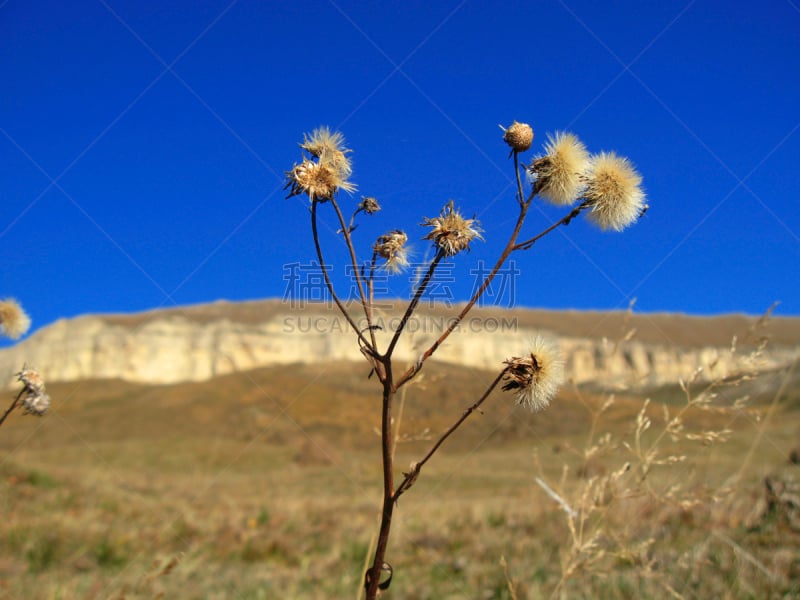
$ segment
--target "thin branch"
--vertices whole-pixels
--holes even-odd
[[[444,256],[444,253],[440,250],[431,262],[425,275],[422,279],[398,326],[384,355],[387,358],[391,358],[392,354],[405,326],[416,308],[430,281],[436,268]]]
[[[451,427],[447,429],[419,462],[415,463],[410,472],[405,474],[405,477],[394,493],[394,501],[396,502],[400,495],[409,489],[416,480],[422,468],[431,458],[450,435],[452,435],[471,414],[480,407],[482,403],[486,400],[508,371],[508,368],[504,368],[477,401],[463,412],[461,416]]]
[[[372,348],[376,349],[376,340],[373,328],[372,329],[371,311],[368,307],[367,302],[367,297],[365,293],[363,284],[355,251],[350,234],[351,230],[346,224],[342,213],[335,198],[331,198],[331,202],[337,214],[351,259],[352,266],[355,276],[358,290],[362,306],[370,334]]]
[[[18,404],[23,395],[28,389],[27,387],[23,387],[23,388],[19,393],[0,419],[0,427]]]
[[[557,228],[562,225],[566,226],[583,210],[592,205],[587,201],[585,201],[571,210],[572,211],[558,221],[535,236],[514,246],[513,250],[529,250],[534,244],[537,241]]]
[[[533,197],[532,193],[520,207],[520,212],[514,229],[505,248],[491,271],[479,288],[457,316],[451,320],[450,325],[441,335],[398,380],[397,385],[398,389],[418,373],[425,361],[430,357],[455,329],[483,294],[515,248],[516,239],[519,235]]]
[[[513,153],[516,178],[517,190],[517,199],[521,207],[525,204],[525,195],[523,189],[520,173],[519,165],[518,152],[514,151]]]
[[[368,349],[372,355],[375,353],[374,346],[365,337],[344,307],[335,290],[331,281],[323,255],[319,239],[317,225],[317,202],[312,200],[311,214],[312,234],[317,255],[327,288],[338,308],[359,338],[364,347]]]

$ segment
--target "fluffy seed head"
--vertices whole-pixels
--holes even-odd
[[[585,199],[593,206],[586,217],[603,230],[610,230],[620,231],[635,221],[644,209],[645,195],[641,187],[642,177],[627,159],[611,153],[601,153],[593,157],[584,194]]]
[[[515,121],[505,130],[503,138],[506,143],[516,152],[522,152],[527,151],[530,147],[534,137],[534,133],[530,125]]]
[[[431,218],[425,218],[422,225],[431,227],[431,231],[422,239],[432,240],[437,247],[443,251],[446,256],[453,256],[464,250],[469,250],[469,244],[474,239],[483,239],[480,228],[476,219],[465,219],[454,207],[452,199],[442,210],[439,217]]]
[[[50,406],[51,402],[51,398],[46,392],[42,391],[38,392],[30,391],[22,398],[22,405],[24,408],[26,414],[31,414],[37,416],[43,416]]]
[[[32,368],[25,366],[24,365],[20,372],[16,373],[17,378],[30,393],[40,393],[44,391],[45,387],[44,381],[39,372]]]
[[[328,127],[323,126],[316,129],[310,134],[304,134],[304,141],[300,146],[312,155],[336,170],[341,178],[345,179],[353,173],[348,155],[352,151],[344,146],[344,136],[339,132],[331,132]]]
[[[407,241],[407,236],[402,230],[394,230],[379,237],[373,246],[375,253],[386,260],[383,268],[392,273],[397,273],[408,266],[408,261],[407,250],[404,245]]]
[[[517,391],[517,401],[534,412],[546,408],[556,393],[563,380],[563,361],[560,354],[556,348],[541,337],[536,337],[533,341],[526,356],[520,357],[514,357],[505,361],[508,371],[504,378],[505,383],[502,389],[506,391],[511,390]]]
[[[322,160],[316,162],[305,158],[300,164],[296,164],[292,169],[286,173],[287,181],[285,188],[290,188],[289,197],[305,193],[311,201],[319,201],[323,202],[331,199],[338,188],[352,193],[355,189],[355,185],[343,179],[338,171]]]
[[[27,332],[31,324],[31,320],[16,300],[12,299],[0,300],[0,334],[1,334],[13,339],[17,339]]]
[[[534,180],[535,190],[541,197],[556,205],[564,206],[572,204],[579,196],[584,184],[584,175],[590,164],[589,154],[584,145],[574,134],[556,131],[555,135],[548,135],[548,141],[545,147],[545,156],[536,159],[528,169],[529,173]]]
[[[285,187],[290,189],[289,197],[306,193],[312,202],[317,201],[323,202],[332,198],[338,188],[352,193],[357,187],[346,179],[353,173],[348,154],[352,151],[344,147],[344,138],[340,132],[332,132],[326,127],[321,127],[308,134],[304,134],[304,141],[301,145],[314,159],[304,158],[300,164],[295,164],[291,170],[286,173],[287,182]]]

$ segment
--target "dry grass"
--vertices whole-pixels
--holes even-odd
[[[359,365],[265,369],[198,384],[152,387],[113,382],[86,382],[50,386],[57,403],[45,420],[15,415],[0,437],[0,497],[6,517],[0,529],[0,598],[356,598],[379,507],[380,458],[375,451],[374,384]],[[706,404],[689,404],[679,387],[642,410],[642,398],[588,394],[585,390],[566,390],[549,411],[534,416],[511,405],[509,396],[499,394],[429,464],[410,495],[401,500],[388,557],[396,572],[388,598],[636,598],[640,597],[731,598],[791,597],[800,593],[800,536],[790,502],[768,502],[763,480],[788,481],[799,474],[787,458],[799,439],[800,414],[782,401],[797,391],[783,389],[777,403],[733,409],[723,408],[728,390]],[[425,430],[442,431],[492,375],[434,364],[408,393],[401,430],[409,439],[398,446],[398,466],[409,465],[426,447]],[[535,481],[538,476],[577,514],[571,518]],[[707,433],[729,430],[724,442]],[[667,424],[680,413],[683,429]]]

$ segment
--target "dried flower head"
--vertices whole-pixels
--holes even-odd
[[[344,146],[344,136],[339,132],[331,132],[328,127],[323,126],[316,129],[310,134],[304,134],[304,141],[300,146],[312,155],[328,165],[338,172],[339,176],[345,179],[351,175],[352,170],[348,155],[352,151]]]
[[[289,197],[305,193],[311,201],[326,201],[332,198],[338,188],[351,192],[355,190],[355,185],[342,178],[338,171],[321,160],[317,162],[312,160],[304,159],[302,163],[296,165],[286,173],[287,181],[285,188],[290,188]]]
[[[295,164],[291,170],[286,173],[287,182],[284,189],[290,188],[289,197],[305,193],[312,202],[317,201],[323,202],[331,199],[338,188],[352,193],[357,187],[346,179],[353,173],[348,155],[351,151],[344,147],[344,139],[341,133],[337,132],[332,133],[327,127],[321,127],[308,134],[304,134],[304,141],[300,146],[315,158],[314,159],[304,158],[300,164]]]
[[[16,373],[17,379],[23,384],[25,388],[31,392],[36,393],[44,391],[45,387],[44,381],[39,372],[32,368],[25,366],[24,365],[20,372]]]
[[[407,250],[405,244],[408,238],[404,232],[399,230],[394,230],[379,237],[373,247],[374,252],[386,260],[384,268],[392,273],[396,273],[408,266]]]
[[[504,134],[503,139],[514,151],[519,152],[527,151],[530,147],[534,137],[534,133],[530,125],[515,121],[506,129],[504,129]]]
[[[537,336],[533,341],[529,350],[529,354],[523,357],[514,357],[505,361],[508,371],[504,378],[505,383],[502,387],[503,391],[516,390],[518,402],[534,411],[542,410],[547,407],[557,391],[563,380],[563,361],[557,349],[543,338]]]
[[[584,145],[574,134],[562,132],[557,132],[552,136],[548,134],[548,141],[545,147],[545,156],[536,159],[528,169],[529,173],[534,181],[535,190],[538,195],[554,204],[563,206],[572,204],[579,196],[585,182],[583,177],[590,164],[589,154]]]
[[[50,406],[51,402],[51,398],[46,392],[42,391],[37,392],[29,391],[22,399],[22,405],[24,408],[26,414],[31,414],[37,416],[43,416]]]
[[[31,324],[31,320],[16,300],[12,299],[0,300],[0,334],[4,335],[13,339],[17,339],[27,332]]]
[[[593,156],[584,198],[593,206],[586,217],[603,230],[613,230],[620,231],[635,221],[644,209],[645,194],[641,188],[642,177],[627,159],[610,152]]]
[[[371,215],[381,210],[381,208],[376,198],[372,197],[368,197],[364,196],[361,202],[358,206],[357,210],[365,213]]]
[[[454,202],[451,200],[442,210],[439,217],[431,218],[425,218],[422,225],[432,227],[431,231],[422,239],[433,240],[434,244],[443,251],[446,256],[453,256],[465,249],[469,251],[469,244],[474,239],[483,239],[476,219],[465,219],[454,207]]]

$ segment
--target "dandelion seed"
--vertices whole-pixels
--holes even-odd
[[[0,300],[0,334],[1,334],[13,339],[17,339],[27,332],[31,324],[31,320],[16,300],[12,299]]]
[[[590,159],[589,154],[584,145],[573,133],[556,132],[553,136],[548,135],[548,141],[545,147],[545,156],[536,159],[528,169],[529,174],[534,182],[536,193],[544,199],[556,205],[564,206],[573,204],[579,196],[585,184],[584,175],[590,165]]]
[[[527,151],[530,147],[534,137],[534,133],[530,125],[515,121],[506,129],[504,129],[504,134],[503,139],[514,151],[519,152]]]
[[[603,230],[621,231],[636,220],[645,208],[645,195],[641,187],[642,177],[627,159],[613,153],[602,153],[593,157],[586,190],[583,197],[591,203],[592,208],[586,217]]]
[[[404,245],[407,241],[407,236],[403,231],[395,230],[379,237],[373,247],[374,251],[380,256],[386,260],[383,268],[392,273],[398,273],[408,266],[407,250]]]
[[[446,256],[453,256],[464,250],[469,250],[469,245],[473,239],[484,239],[480,234],[481,230],[476,219],[465,219],[454,207],[452,199],[442,210],[439,217],[431,218],[425,218],[422,225],[432,227],[431,231],[422,239],[432,240],[437,247],[443,251]]]
[[[556,393],[563,380],[563,361],[557,349],[543,338],[537,336],[532,343],[527,356],[523,357],[514,357],[505,361],[508,371],[504,378],[505,383],[502,389],[506,391],[513,390],[517,391],[517,401],[534,412],[546,408]]]

